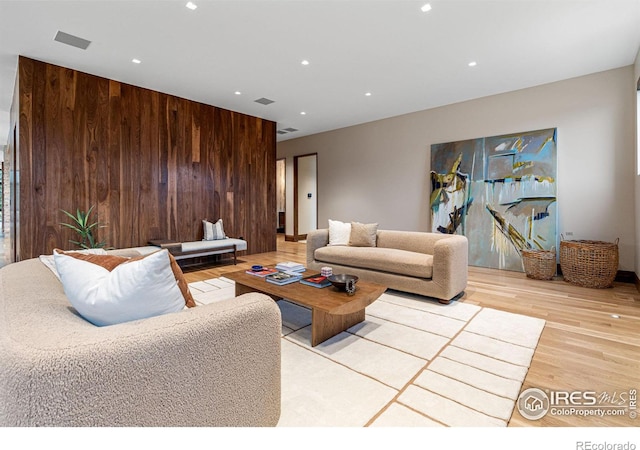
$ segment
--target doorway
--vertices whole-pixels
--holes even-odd
[[[18,240],[19,232],[19,218],[18,214],[19,188],[19,169],[18,164],[19,160],[18,156],[17,135],[17,128],[14,124],[10,153],[9,182],[10,204],[9,212],[10,228],[10,262],[17,262],[19,253],[19,244]]]
[[[317,229],[317,212],[318,208],[317,191],[317,153],[294,157],[294,173],[293,212],[293,225],[294,230],[293,237],[294,241],[305,240],[308,232]]]
[[[276,192],[277,200],[276,198],[277,218],[277,226],[276,233],[285,233],[286,211],[286,158],[276,160]]]

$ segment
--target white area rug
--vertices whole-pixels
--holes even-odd
[[[366,320],[315,347],[310,346],[311,310],[284,300],[278,302],[282,315],[282,412],[278,427],[305,427],[312,426],[339,427],[383,426],[388,427],[464,426],[479,427],[507,425],[545,323],[543,320],[458,302],[443,305],[416,295],[388,291],[366,309]],[[234,298],[234,282],[223,277],[189,284],[196,303],[204,304]]]

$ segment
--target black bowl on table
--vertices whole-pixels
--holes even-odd
[[[334,287],[340,290],[345,290],[347,281],[352,279],[354,281],[354,285],[356,284],[359,278],[355,275],[343,274],[335,274],[328,277],[328,279]]]

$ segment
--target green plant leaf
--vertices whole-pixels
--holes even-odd
[[[81,234],[82,232],[79,228],[71,224],[66,223],[62,223],[59,225],[65,226]]]
[[[92,205],[86,213],[78,208],[77,207],[75,215],[65,210],[61,210],[69,219],[70,217],[72,223],[61,223],[61,225],[69,228],[76,232],[81,237],[79,241],[70,240],[71,243],[85,249],[94,248],[101,248],[106,246],[106,241],[96,242],[96,238],[93,234],[94,230],[100,228],[106,228],[106,225],[102,225],[97,221],[91,224],[89,219],[90,215],[94,209],[95,205]]]

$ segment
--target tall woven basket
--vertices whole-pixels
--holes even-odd
[[[617,272],[619,259],[618,246],[619,238],[613,243],[609,242],[585,240],[561,240],[560,245],[560,263],[563,276],[565,281],[579,286],[593,288],[607,288],[612,286]]]
[[[529,278],[541,280],[551,280],[556,273],[556,267],[557,265],[555,248],[551,250],[545,250],[525,249],[521,250],[522,259],[524,271]]]

